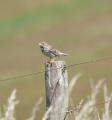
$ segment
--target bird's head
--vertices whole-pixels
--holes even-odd
[[[48,51],[51,47],[51,46],[47,44],[47,43],[43,41],[44,42],[41,42],[38,44],[40,47],[42,51]]]
[[[43,41],[44,42],[39,42],[39,44],[37,44],[41,47],[42,46],[48,46],[48,44],[47,43]]]
[[[47,48],[45,47],[50,48],[51,48],[50,44],[49,46],[44,40],[43,42],[39,42],[38,46],[39,45],[42,49],[42,47]]]

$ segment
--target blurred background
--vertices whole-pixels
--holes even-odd
[[[106,57],[112,56],[112,0],[49,0],[11,0],[9,1],[5,0],[1,0],[0,3],[0,80],[16,76],[38,72],[44,69],[44,63],[45,59],[41,53],[40,48],[39,50],[38,42],[45,41],[59,49],[69,54],[69,56],[61,59],[66,61],[67,65],[101,58]],[[22,78],[15,78],[8,81],[0,82],[0,107],[7,103],[7,99],[10,94],[15,87],[17,90],[17,97],[20,101],[19,105],[16,108],[16,114],[17,120],[24,120],[30,116],[32,109],[39,97],[43,96],[45,99],[44,80],[44,74],[35,75],[29,76]],[[112,90],[112,60],[108,60],[90,64],[86,64],[78,66],[73,67],[68,70],[69,76],[70,81],[73,76],[79,73],[82,73],[82,76],[73,91],[72,96],[74,103],[75,104],[79,103],[80,99],[88,97],[86,96],[91,92],[90,85],[91,78],[95,83],[100,79],[105,78],[107,82],[109,90]],[[37,112],[38,119],[41,119],[44,113],[45,109],[45,102],[43,102],[38,113]],[[103,98],[99,98],[100,101]]]

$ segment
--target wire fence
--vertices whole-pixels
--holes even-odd
[[[95,104],[89,106],[92,107],[96,107],[101,106],[109,102],[112,102],[112,100],[110,99],[108,100],[99,102]],[[69,111],[65,111],[68,113],[76,111],[79,111],[81,109],[81,105],[80,107],[72,107],[69,109],[67,110]]]
[[[69,113],[71,116],[71,113],[78,112],[81,110],[82,106],[81,104],[79,107],[70,107],[72,108],[68,109],[68,112],[67,110],[65,116],[64,120],[66,120],[66,119]],[[110,102],[111,105],[112,99],[110,99],[108,100],[99,102],[95,104],[90,105],[89,108],[94,107],[101,107],[102,105],[106,105],[105,104]]]
[[[75,63],[67,66],[67,70],[68,69],[72,67],[78,66],[86,64],[91,64],[103,61],[112,60],[112,56],[108,57],[105,57],[93,60],[86,61],[78,63]],[[31,73],[17,76],[7,78],[3,79],[0,80],[0,82],[3,82],[15,79],[28,77],[29,76],[37,75],[45,73],[45,70],[42,70],[42,71]],[[60,69],[61,67],[57,68],[55,69]]]
[[[64,66],[68,69],[72,67],[78,66],[86,64],[90,64],[103,61],[112,60],[112,56],[110,57],[101,58],[97,59],[88,61],[81,62],[79,63],[75,63],[67,66]],[[44,70],[42,71],[41,71],[33,73],[26,74],[18,76],[8,78],[4,79],[1,79],[0,82],[8,81],[11,80],[21,78],[28,77],[34,75],[39,75],[45,73],[45,70]],[[81,108],[81,106],[79,107],[70,106],[72,107],[68,108],[68,109],[66,112],[65,120],[68,114],[76,111],[77,113]],[[105,101],[101,101],[96,104],[90,105],[90,107],[99,106],[100,106],[104,105],[109,102],[111,103],[111,99]],[[52,98],[52,100],[56,89],[56,87],[55,87]],[[57,84],[60,78],[59,78],[56,84],[57,87]],[[60,69],[61,67],[57,68],[55,69]]]

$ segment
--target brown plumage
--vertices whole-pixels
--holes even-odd
[[[49,45],[45,42],[40,42],[39,45],[43,54],[51,59],[50,60],[50,61],[57,57],[63,56],[67,56],[68,54],[62,52],[56,49]]]

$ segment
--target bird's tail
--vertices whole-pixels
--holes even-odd
[[[65,53],[61,53],[62,56],[67,56],[69,55]]]

